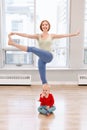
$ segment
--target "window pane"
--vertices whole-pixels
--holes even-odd
[[[6,28],[6,37],[8,34],[8,33],[13,31],[14,32],[19,32],[30,33],[34,33],[34,0],[5,0],[5,12],[6,24],[5,22]],[[20,63],[21,62],[23,64],[30,64],[34,62],[29,62],[34,60],[31,58],[33,58],[31,54],[29,56],[30,60],[26,60],[28,59],[28,55],[24,53],[19,51],[20,52],[16,51],[15,52],[13,51],[7,51],[6,54],[6,64],[17,64],[17,58],[21,59]],[[34,45],[34,40],[29,39],[17,36],[14,36],[12,37],[14,41],[18,44],[27,45],[32,45],[30,44]],[[8,40],[8,37],[7,37],[5,43],[5,47],[7,47],[11,48],[11,45],[10,47],[6,44]],[[21,57],[23,56],[23,58],[19,58]]]
[[[5,59],[6,64],[14,64],[19,65],[32,64],[33,62],[32,58],[33,60],[33,56],[32,53],[23,52],[19,51],[6,51],[6,61]]]
[[[84,63],[87,64],[87,49],[84,49]]]
[[[69,5],[68,4],[68,0],[37,0],[36,3],[36,16],[37,14],[36,22],[37,20],[36,31],[39,32],[41,31],[38,29],[40,22],[41,21],[45,19],[46,19],[50,22],[51,26],[51,27],[50,33],[57,33],[61,34],[68,33],[68,19],[69,21],[68,16],[69,18],[68,14],[69,10],[68,12]],[[52,49],[54,57],[53,61],[49,64],[48,65],[48,66],[55,67],[65,67],[67,66],[68,54],[68,39],[63,39],[59,40],[60,39],[56,40],[55,40],[52,46]]]

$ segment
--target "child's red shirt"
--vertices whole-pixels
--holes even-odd
[[[48,106],[52,107],[54,104],[54,98],[52,94],[50,93],[48,97],[47,98],[45,97],[41,97],[41,95],[39,101],[42,103],[39,105],[44,106]]]

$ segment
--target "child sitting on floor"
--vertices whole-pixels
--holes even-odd
[[[54,98],[52,94],[51,92],[50,94],[50,86],[48,84],[44,84],[43,86],[43,90],[41,94],[40,95],[39,101],[41,102],[39,107],[38,108],[39,113],[49,116],[52,112],[53,114],[53,112],[56,108],[54,105]]]

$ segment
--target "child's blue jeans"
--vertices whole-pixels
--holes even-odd
[[[51,54],[50,52],[34,47],[28,47],[27,52],[31,52],[38,56],[39,57],[38,61],[38,65],[40,76],[42,83],[43,84],[47,83],[46,76],[46,63],[49,63],[53,58],[52,52]]]
[[[48,109],[46,109],[46,106],[39,106],[38,108],[38,112],[45,115],[48,113],[52,113],[56,108],[57,107],[53,106]]]

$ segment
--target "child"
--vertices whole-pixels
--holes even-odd
[[[40,95],[39,101],[41,102],[39,108],[38,106],[38,111],[42,114],[49,116],[52,112],[53,114],[53,112],[56,108],[54,105],[54,98],[52,94],[50,92],[50,86],[48,84],[44,84],[43,86],[43,90],[41,94]]]

